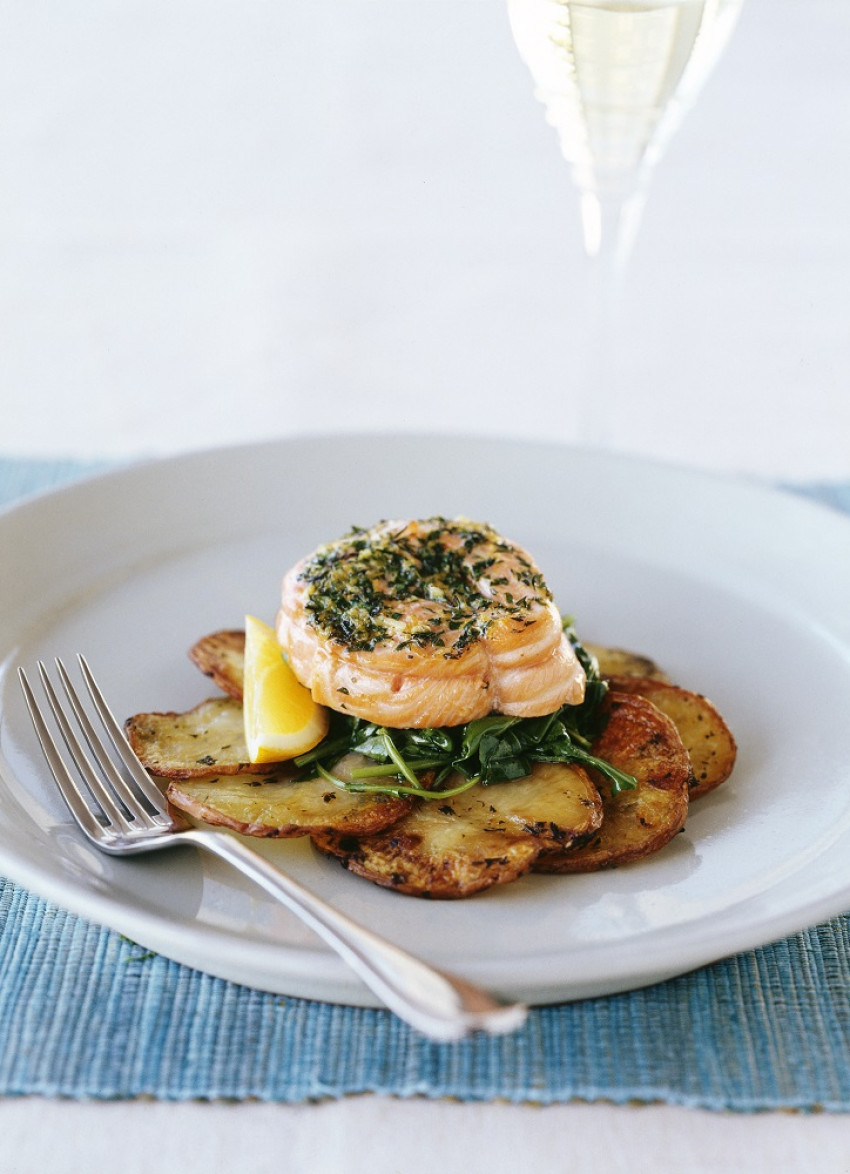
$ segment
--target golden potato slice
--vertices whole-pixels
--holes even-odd
[[[645,656],[618,648],[612,648],[597,644],[585,643],[585,647],[598,661],[600,673],[604,676],[634,676],[665,681],[669,679],[666,673],[652,660]]]
[[[586,840],[602,823],[602,802],[598,791],[586,770],[578,766],[562,764],[535,763],[529,777],[483,786],[476,786],[439,804],[431,800],[447,818],[459,818],[487,831],[499,831],[511,835],[532,835],[540,844],[565,847]],[[452,776],[446,784],[447,788],[461,782],[460,775]]]
[[[233,698],[211,698],[185,713],[166,712],[137,714],[127,719],[123,725],[130,744],[146,768],[156,775],[174,778],[191,778],[216,773],[220,775],[259,772],[267,768],[262,765],[251,764],[244,735],[242,705]]]
[[[667,683],[647,678],[611,677],[610,684],[612,689],[645,697],[653,703],[673,721],[690,756],[693,779],[690,792],[690,800],[699,798],[713,790],[728,778],[734,766],[737,752],[736,742],[726,722],[711,702],[701,695]]]
[[[245,634],[243,630],[224,630],[207,635],[195,643],[189,651],[189,657],[204,674],[212,679],[214,683],[228,695],[241,701],[243,693]]]
[[[689,758],[673,721],[643,697],[611,691],[603,702],[608,722],[593,747],[593,753],[638,779],[638,788],[613,795],[608,779],[598,776],[595,781],[602,797],[604,815],[602,826],[586,845],[570,850],[544,851],[534,866],[534,871],[550,873],[580,873],[613,867],[641,859],[663,847],[684,825],[688,810],[688,796],[691,773]]]
[[[294,782],[291,770],[284,765],[274,769],[264,768],[264,774],[247,777],[212,775],[202,778],[170,781],[166,796],[173,806],[204,823],[225,827],[248,836],[284,838],[331,832],[355,836],[371,834],[396,822],[412,808],[413,800],[380,794],[355,793],[321,779]],[[347,779],[352,766],[363,765],[364,759],[351,755],[339,765],[335,773]]]
[[[533,835],[515,836],[496,831],[487,831],[469,820],[448,815],[433,802],[420,802],[417,807],[397,823],[380,833],[363,837],[327,834],[313,835],[313,842],[321,852],[338,857],[348,870],[379,885],[410,895],[440,899],[464,898],[495,885],[511,882],[529,871],[540,850],[540,845]]]
[[[409,895],[446,899],[463,898],[497,884],[506,884],[527,872],[543,847],[581,843],[599,827],[602,816],[601,801],[595,787],[584,769],[565,765],[537,763],[528,778],[472,788],[456,796],[422,802],[396,824],[377,835],[359,838],[341,835],[313,836],[315,845],[326,854],[336,855],[347,869],[375,883]],[[452,776],[445,786],[457,784],[461,776]]]

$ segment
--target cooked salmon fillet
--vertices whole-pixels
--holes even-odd
[[[586,677],[562,628],[561,618],[539,570],[525,550],[505,539],[487,525],[437,517],[424,520],[382,522],[367,530],[356,529],[299,561],[284,577],[277,635],[299,680],[310,689],[317,703],[394,728],[421,728],[463,724],[493,712],[522,717],[548,715],[564,704],[583,701]]]

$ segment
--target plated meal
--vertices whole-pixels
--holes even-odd
[[[435,898],[464,898],[532,872],[574,874],[629,864],[663,848],[685,825],[690,804],[726,781],[735,763],[736,743],[722,716],[704,696],[671,682],[661,668],[645,656],[581,642],[571,619],[560,614],[542,573],[528,553],[486,524],[440,518],[382,522],[320,547],[285,573],[275,628],[249,616],[244,629],[206,634],[189,649],[192,660],[221,692],[187,712],[138,713],[125,723],[129,740],[148,770],[161,780],[172,806],[194,820],[250,836],[309,837],[319,852],[338,859],[348,871],[403,894]]]

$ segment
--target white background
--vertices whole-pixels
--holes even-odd
[[[462,430],[573,440],[582,407],[596,390],[587,337],[587,279],[570,176],[512,41],[503,0],[144,0],[22,1],[0,5],[0,385],[3,451],[22,453],[148,453],[331,428]],[[843,0],[748,0],[732,44],[656,174],[628,281],[616,356],[617,380],[604,392],[615,446],[690,464],[792,478],[850,475],[850,73],[846,65],[850,12]]]
[[[587,275],[569,174],[513,45],[502,0],[124,0],[0,2],[0,455],[141,455],[331,429],[461,431],[575,440],[588,395],[600,393],[587,342]],[[843,0],[748,0],[731,46],[656,175],[629,275],[611,382],[601,388],[614,447],[675,462],[789,480],[850,477],[850,70],[847,66],[850,8]],[[772,1170],[850,1170],[850,1125],[843,1117],[731,1116],[668,1108],[466,1106],[362,1098],[323,1106],[83,1105],[24,1100],[0,1103],[4,1171],[43,1171],[361,1171],[388,1174],[507,1168],[517,1171]]]

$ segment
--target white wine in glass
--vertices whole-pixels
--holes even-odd
[[[517,49],[531,73],[537,98],[545,105],[547,119],[556,130],[579,194],[585,251],[595,262],[600,315],[609,320],[616,301],[625,263],[635,239],[652,170],[727,43],[739,15],[742,0],[507,0],[510,23]]]

